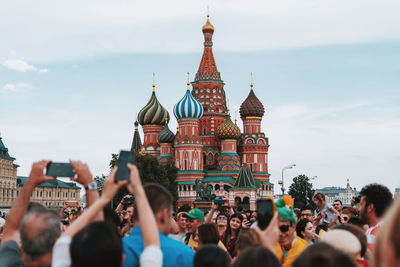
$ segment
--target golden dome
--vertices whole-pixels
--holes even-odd
[[[202,28],[202,31],[204,32],[211,31],[209,32],[214,32],[214,27],[211,23],[209,19],[209,16],[207,16],[207,20],[205,24]]]

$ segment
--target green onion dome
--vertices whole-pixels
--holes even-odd
[[[263,117],[263,116],[265,112],[263,104],[261,102],[256,96],[253,90],[253,84],[251,84],[251,89],[249,95],[241,105],[240,108],[240,116],[241,118],[250,117]]]
[[[165,128],[158,134],[158,139],[159,143],[173,143],[175,137],[174,133],[170,130],[167,124],[163,127]]]
[[[146,106],[141,109],[138,115],[137,119],[142,126],[145,125],[149,125],[153,124],[158,125],[164,125],[168,123],[170,119],[169,113],[168,112],[159,102],[155,94],[154,88],[152,94],[152,95]]]
[[[229,113],[228,113],[223,124],[220,125],[217,129],[217,134],[220,139],[239,139],[241,135],[241,133],[239,127],[234,123],[233,123],[230,117]]]

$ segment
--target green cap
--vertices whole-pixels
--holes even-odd
[[[204,214],[200,209],[195,208],[191,210],[187,213],[182,216],[186,217],[199,220],[201,221],[205,221]]]

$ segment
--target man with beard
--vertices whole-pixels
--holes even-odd
[[[369,227],[366,233],[368,244],[368,249],[373,249],[373,245],[378,231],[380,227],[383,223],[382,219],[384,214],[386,210],[390,205],[393,198],[392,194],[389,189],[385,186],[378,184],[375,183],[364,186],[360,193],[361,198],[360,203],[360,214],[361,218]]]

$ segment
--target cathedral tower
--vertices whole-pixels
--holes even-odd
[[[158,134],[164,129],[164,125],[168,123],[170,118],[168,112],[159,102],[156,96],[155,91],[155,85],[153,84],[153,88],[151,97],[146,106],[142,108],[139,113],[137,119],[143,128],[144,135],[144,139],[142,148],[142,152],[156,157],[160,156],[160,147],[158,141]]]
[[[200,134],[203,139],[204,147],[203,155],[202,156],[205,167],[205,169],[217,167],[217,159],[220,154],[220,143],[216,135],[218,126],[223,123],[226,115],[226,100],[224,88],[224,84],[218,71],[214,57],[212,47],[213,45],[212,38],[214,31],[214,27],[210,22],[209,16],[207,16],[206,24],[201,28],[204,36],[204,49],[200,65],[196,74],[195,79],[192,83],[193,90],[192,91],[193,96],[201,103],[204,109],[204,114],[200,121]]]
[[[268,139],[262,131],[261,133],[261,124],[262,118],[265,112],[264,107],[260,100],[256,96],[253,89],[253,83],[251,83],[249,95],[241,105],[240,110],[240,116],[243,122],[244,133],[243,133],[239,147],[239,151],[243,165],[248,166],[254,174],[254,178],[264,181],[268,181],[270,176],[268,172],[268,150],[269,146]]]
[[[175,165],[179,170],[177,174],[178,192],[181,200],[189,203],[195,199],[196,195],[194,187],[195,180],[204,178],[202,155],[203,145],[199,130],[200,119],[203,117],[203,108],[200,102],[193,97],[190,91],[190,84],[188,81],[185,96],[174,106],[174,114],[178,122],[178,131],[174,141],[175,155]]]

